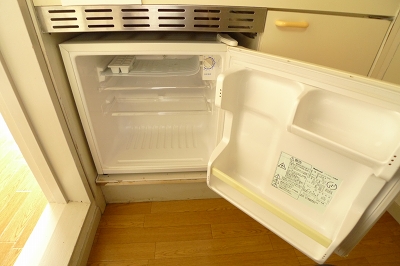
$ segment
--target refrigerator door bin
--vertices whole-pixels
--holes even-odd
[[[290,131],[295,134],[320,145],[336,151],[351,159],[368,166],[374,169],[374,174],[382,178],[390,179],[394,172],[391,175],[385,174],[384,168],[389,167],[394,156],[399,153],[400,147],[400,114],[383,106],[383,107],[334,93],[320,90],[311,90],[302,97],[297,108],[293,123],[290,127]]]

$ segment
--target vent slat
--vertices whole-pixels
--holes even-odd
[[[221,13],[221,10],[219,9],[195,9],[194,12],[197,13]]]
[[[234,14],[250,15],[254,15],[255,13],[255,11],[249,10],[230,10],[229,13]]]
[[[77,18],[75,17],[67,17],[63,18],[51,18],[51,21],[73,21],[75,20],[76,22]]]
[[[79,28],[79,25],[60,25],[58,26],[56,25],[52,27],[55,29],[74,29]]]
[[[121,18],[124,20],[149,20],[149,17],[147,16],[126,16]]]
[[[150,26],[150,24],[125,24],[122,26],[129,28],[134,28],[132,27],[139,28],[149,28]]]
[[[90,21],[97,20],[113,20],[113,17],[86,17],[87,20],[92,20]]]
[[[195,24],[194,27],[199,28],[219,28],[219,25],[215,25],[203,24],[204,25],[200,24]]]
[[[218,21],[222,20],[218,17],[195,17],[194,20],[201,20],[205,21],[210,20],[214,21]]]
[[[161,8],[157,10],[159,11],[157,12],[161,12],[176,13],[181,13],[185,12],[185,9],[183,8]]]
[[[266,16],[266,9],[262,8],[251,8],[216,6],[154,5],[108,5],[106,6],[56,6],[58,7],[46,6],[36,7],[37,13],[44,32],[65,32],[116,31],[165,31],[169,30],[178,31],[197,31],[220,32],[263,32]]]
[[[185,20],[185,17],[179,17],[161,16],[163,17],[158,17],[159,20]]]
[[[59,14],[68,13],[73,13],[77,12],[73,9],[68,9],[62,10],[64,9],[60,9],[56,10],[48,10],[48,13],[52,14],[56,14],[61,13]]]
[[[112,28],[115,26],[112,24],[98,24],[94,25],[88,25],[89,28]]]
[[[85,9],[85,12],[88,13],[107,13],[112,12],[112,9]]]
[[[229,25],[228,28],[235,29],[250,29],[253,27],[249,26],[237,25]]]
[[[121,9],[121,12],[128,12],[132,13],[145,12],[149,12],[149,9],[142,9],[138,8],[136,9]]]
[[[241,18],[229,18],[229,21],[238,22],[253,22],[254,20],[255,19]]]
[[[162,28],[184,28],[185,26],[185,24],[159,24],[159,27]]]

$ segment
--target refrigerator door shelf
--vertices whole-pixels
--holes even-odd
[[[352,98],[326,91],[313,89],[302,96],[297,107],[295,116],[292,124],[289,129],[293,133],[306,139],[344,155],[349,158],[372,168],[375,175],[388,181],[399,167],[399,160],[395,160],[400,151],[400,116],[398,112],[379,106]]]
[[[191,115],[202,114],[211,112],[211,103],[204,97],[198,96],[200,97],[163,97],[141,98],[124,98],[116,97],[111,101],[102,106],[103,112],[104,115],[119,116],[131,116],[154,115],[181,115],[179,114]]]
[[[184,91],[186,90],[207,89],[211,89],[211,81],[203,81],[201,77],[200,73],[193,76],[185,76],[163,77],[152,77],[154,78],[144,77],[126,76],[122,75],[101,77],[106,79],[99,83],[99,91],[107,91],[114,90],[112,91],[127,90],[172,90],[172,89]]]
[[[217,80],[216,105],[225,111],[224,130],[222,139],[212,154],[208,166],[207,178],[208,186],[318,263],[323,263],[334,251],[351,231],[367,208],[399,167],[400,121],[400,91],[396,92],[396,87],[364,79],[344,78],[346,74],[237,48],[228,48],[228,63],[230,68],[220,75]],[[365,91],[372,86],[377,97],[370,97]]]

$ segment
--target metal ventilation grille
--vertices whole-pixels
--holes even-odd
[[[99,31],[202,31],[225,32],[263,32],[266,15],[266,9],[262,8],[253,8],[209,6],[186,6],[132,5],[120,5],[118,6],[48,6],[36,7],[39,19],[41,23],[43,32],[76,32]]]

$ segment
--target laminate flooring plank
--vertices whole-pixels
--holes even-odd
[[[14,196],[16,186],[15,185],[16,180],[9,180],[5,182],[4,181],[2,185],[4,185],[3,189],[0,192],[0,214],[7,206],[7,204],[11,201],[13,194]]]
[[[161,213],[157,213],[149,214],[145,215],[145,221],[144,226],[148,227],[171,226],[178,225],[207,224],[214,224],[234,222],[249,222],[254,220],[241,211],[237,209],[231,209],[233,210],[217,211],[203,211],[183,212]]]
[[[0,179],[2,182],[14,175],[14,174],[19,168],[20,167],[19,162],[17,162],[15,161],[17,157],[18,156],[11,154],[13,153],[8,153],[1,159],[0,160]]]
[[[103,226],[98,229],[88,265],[111,265],[192,266],[240,266],[317,265],[313,261],[229,203],[222,199],[212,199],[208,200],[197,200],[162,202],[153,202],[149,204],[138,203],[114,205],[107,205],[106,214],[100,219]],[[385,214],[347,258],[343,258],[333,254],[325,264],[339,266],[355,265],[366,266],[377,265],[381,266],[400,265],[400,226],[389,214]],[[144,248],[143,244],[148,246],[146,251],[140,252],[137,248]],[[111,211],[107,210],[111,206]]]
[[[8,255],[8,254],[11,250],[13,246],[13,243],[8,243],[0,242],[0,263],[5,260]]]
[[[196,240],[207,239],[211,239],[212,237],[210,225],[189,225],[185,226],[158,227],[126,228],[99,228],[97,242],[99,244],[106,244],[119,243],[123,244],[134,243],[173,241]]]
[[[23,248],[30,235],[34,229],[43,211],[48,203],[48,202],[45,196],[41,193],[41,194],[39,198],[36,202],[36,204],[34,212],[28,221],[25,227],[21,233],[19,237],[14,246],[14,248]]]
[[[19,194],[26,194],[25,199],[21,205],[17,206],[16,211],[12,218],[9,222],[6,229],[3,232],[0,237],[0,241],[7,242],[15,242],[18,240],[37,208],[44,208],[45,202],[41,200],[44,198],[42,191],[38,190],[34,190],[30,192],[16,192]],[[37,206],[39,202],[41,202],[41,206]]]
[[[9,193],[12,191],[16,191],[24,182],[27,183],[30,181],[25,179],[25,178],[30,170],[29,168],[23,166],[21,167],[17,162],[14,166],[10,166],[10,169],[6,169],[1,176],[2,176],[2,181],[7,181],[7,183],[3,186],[1,186],[2,192],[1,190],[2,195],[4,193]]]
[[[91,266],[147,266],[148,264],[148,260],[128,260],[130,261],[116,262],[111,261],[103,262],[91,262],[86,265]]]
[[[2,266],[10,266],[14,265],[14,264],[22,250],[21,248],[12,248],[8,253],[4,260],[1,263]]]
[[[5,200],[3,199],[11,196],[17,189],[21,182],[23,182],[23,174],[25,173],[25,169],[21,169],[17,166],[13,167],[11,167],[1,174],[0,195],[0,201],[1,203]],[[0,208],[1,210],[1,206],[0,204]]]
[[[145,214],[134,214],[132,215],[103,215],[101,220],[99,224],[99,228],[122,228],[139,227],[143,227],[144,225]]]
[[[41,193],[41,190],[36,181],[29,167],[25,164],[19,168],[18,175],[22,177],[23,178],[23,182],[19,183],[19,184],[16,188],[16,192],[21,192],[19,191],[26,192],[30,192],[34,190],[39,190]]]
[[[400,253],[391,253],[389,254],[373,256],[367,256],[366,258],[370,265],[373,266],[396,266],[400,265]]]
[[[9,223],[12,219],[18,210],[19,206],[24,202],[28,195],[27,193],[14,193],[8,202],[0,212],[0,218],[1,216],[0,223],[0,235],[3,233],[8,226]]]
[[[399,224],[396,220],[397,224],[396,222],[392,227],[390,223],[389,225],[391,228],[391,230],[394,236],[399,236],[399,240],[400,238],[400,222]]]
[[[156,244],[155,259],[164,258],[193,257],[203,256],[224,255],[240,253],[253,252],[272,250],[272,245],[268,237],[269,236],[254,236],[250,237],[229,238],[205,240],[187,241],[165,242],[157,242]]]
[[[103,215],[125,215],[142,214],[146,214],[151,213],[151,209],[152,203],[150,202],[139,202],[141,203],[136,203],[128,204],[130,203],[114,204],[108,204]]]
[[[391,221],[395,221],[395,220],[392,215],[388,212],[384,212],[386,213],[383,213],[381,217],[379,219],[376,224],[379,224]]]
[[[326,262],[325,264],[322,265],[331,266],[371,266],[367,259],[364,257],[360,257],[362,258],[349,259],[337,261],[330,263]],[[318,264],[317,264],[311,260],[309,264],[302,264],[302,266],[318,266]],[[382,265],[380,266],[384,266],[386,265]]]
[[[382,223],[377,224],[373,227],[371,229],[364,237],[363,240],[372,239],[378,239],[376,238],[395,236],[396,229],[400,231],[400,224],[396,221],[393,218],[393,221],[390,221]]]
[[[278,236],[274,234],[270,234],[268,235],[269,237],[274,250],[292,249],[294,249],[294,247],[288,243]]]
[[[187,200],[173,201],[157,202],[153,202],[152,205],[151,213],[180,212],[206,211],[215,211],[232,210],[236,210],[237,208],[227,201],[221,198],[211,199]]]
[[[153,259],[155,252],[155,243],[141,243],[119,244],[114,243],[110,244],[99,244],[95,243],[92,247],[88,262],[92,263],[95,262],[117,262],[124,263],[124,261],[131,261],[140,260]]]
[[[224,255],[213,255],[189,257],[166,259],[159,259],[149,260],[149,266],[297,266],[299,263],[293,250],[281,250],[277,251],[271,250],[266,250],[259,252],[247,252]]]
[[[272,234],[272,232],[254,220],[253,221],[245,222],[239,223],[241,222],[237,222],[218,224],[211,224],[213,238],[222,238],[233,237],[252,236]]]
[[[387,212],[385,212],[385,213],[379,220],[364,237],[363,240],[371,239],[375,239],[387,236],[394,236],[399,235],[400,237],[400,224]]]
[[[393,241],[396,245],[400,247],[400,236],[399,235],[395,235],[397,236],[392,237]]]

